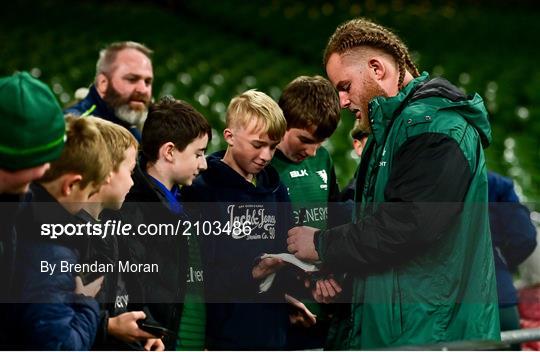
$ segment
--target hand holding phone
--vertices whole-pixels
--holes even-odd
[[[145,331],[157,337],[162,338],[166,336],[174,337],[175,333],[169,329],[165,328],[158,324],[154,322],[149,322],[145,319],[141,319],[137,321],[137,324],[140,329]]]

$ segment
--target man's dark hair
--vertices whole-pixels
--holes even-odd
[[[346,22],[340,25],[330,38],[325,50],[323,64],[327,64],[330,56],[334,53],[342,54],[355,48],[364,46],[378,49],[392,56],[398,65],[399,72],[398,89],[402,88],[404,77],[407,70],[415,77],[420,76],[419,72],[412,59],[405,44],[392,32],[388,29],[380,25],[374,23],[364,18],[358,18]]]
[[[340,117],[340,106],[339,99],[331,83],[326,79],[320,76],[300,76],[295,79],[286,86],[279,100],[279,105],[283,111],[287,124],[287,129],[293,128],[306,129],[315,127],[314,137],[320,140],[328,138],[336,130]]]
[[[172,142],[179,151],[182,151],[197,138],[207,135],[210,142],[211,137],[211,127],[203,115],[196,110],[189,104],[181,100],[177,100],[170,96],[165,96],[156,103],[150,105],[148,115],[143,127],[142,133],[141,148],[144,156],[149,162],[153,162],[157,161],[160,147],[167,142]]]

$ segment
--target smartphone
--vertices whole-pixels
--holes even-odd
[[[174,332],[168,329],[156,324],[147,322],[143,319],[137,321],[137,324],[141,330],[143,330],[159,338],[161,338],[165,336],[170,336],[174,337]]]

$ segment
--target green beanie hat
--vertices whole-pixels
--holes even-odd
[[[17,170],[38,166],[56,159],[60,156],[64,145],[65,137],[65,124],[62,111],[55,97],[47,85],[34,78],[26,72],[20,72],[8,77],[0,78],[0,169]]]

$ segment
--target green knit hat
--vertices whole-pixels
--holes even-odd
[[[8,77],[0,78],[0,169],[17,170],[34,167],[57,159],[62,151],[65,139],[65,124],[62,111],[55,97],[47,85],[34,78],[26,72],[20,72]]]

